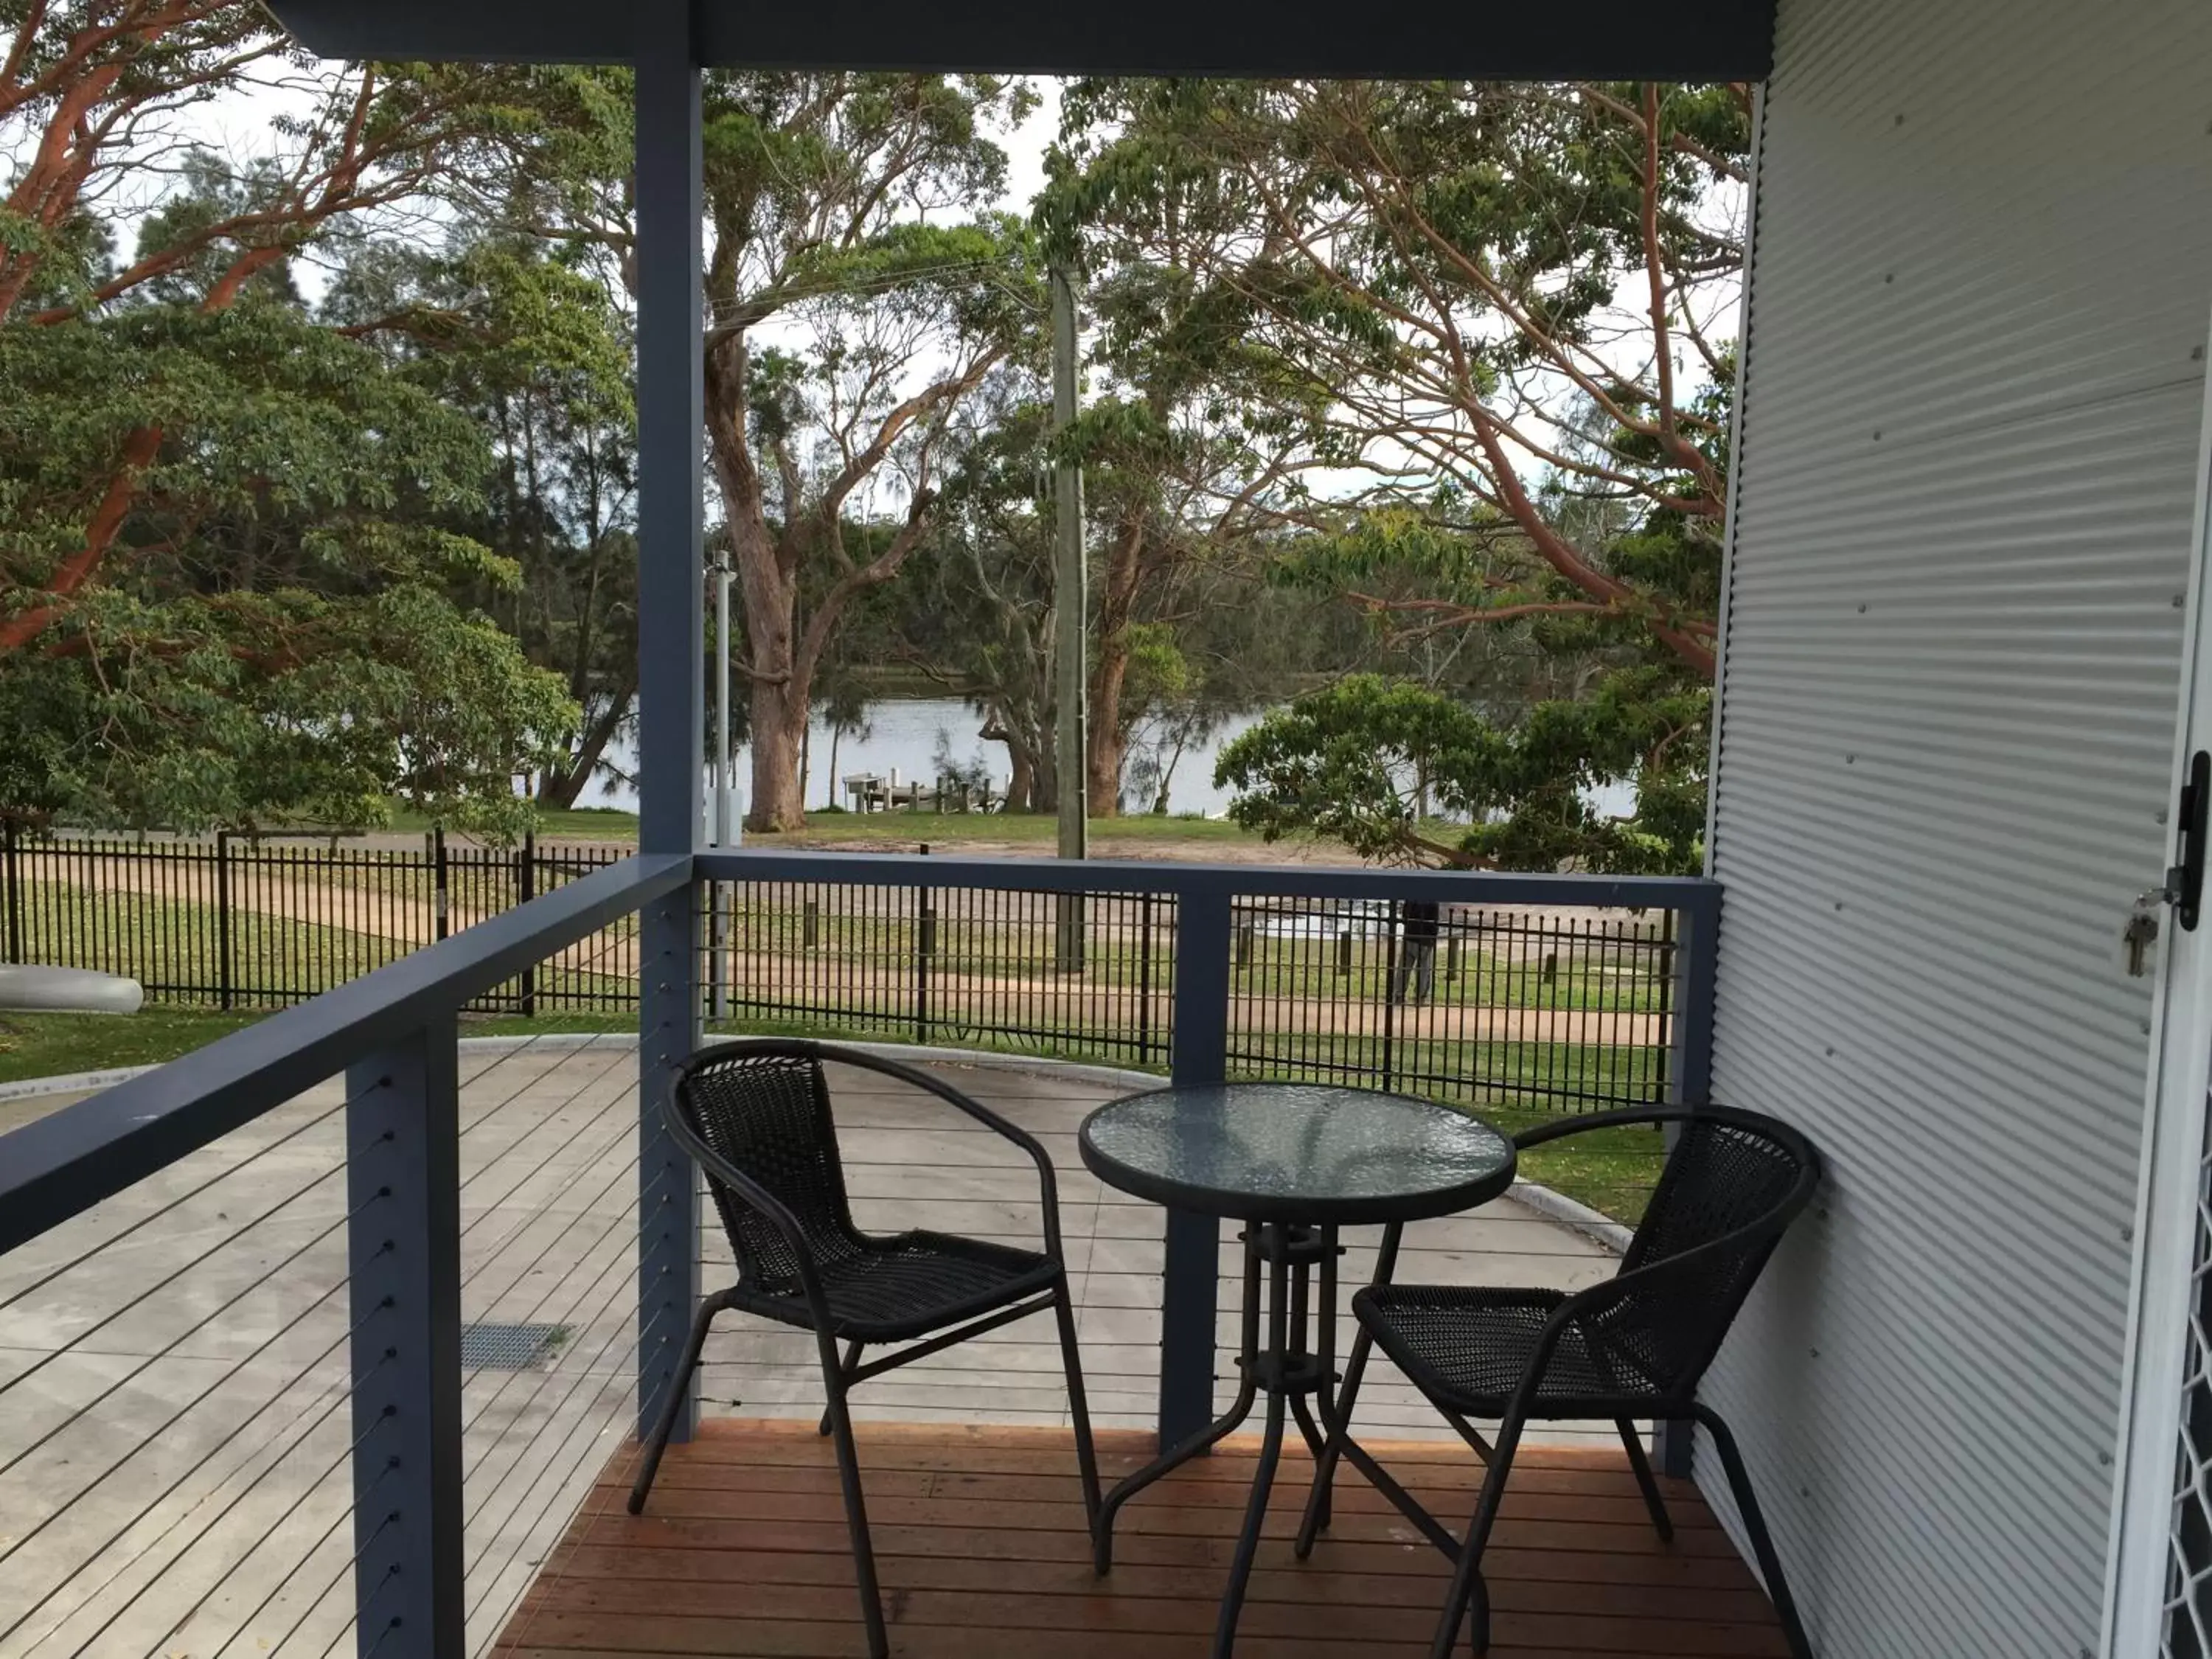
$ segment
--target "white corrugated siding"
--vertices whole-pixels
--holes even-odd
[[[1809,1129],[1832,1160],[1832,1185],[1768,1275],[1708,1389],[1739,1429],[1822,1659],[2069,1659],[2095,1647],[2109,1517],[2151,982],[2124,977],[2116,941],[2131,898],[2159,880],[2177,696],[2212,260],[2212,3],[2051,0],[1782,0],[1765,123],[1713,842],[1724,898],[1715,1096],[1778,1110]]]

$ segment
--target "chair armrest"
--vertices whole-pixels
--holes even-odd
[[[1516,1151],[1523,1151],[1575,1134],[1612,1127],[1680,1122],[1713,1115],[1704,1108],[1683,1107],[1633,1107],[1603,1112],[1566,1116],[1522,1132],[1512,1138]]]
[[[1058,1206],[1056,1172],[1046,1148],[1025,1130],[945,1080],[919,1067],[881,1055],[829,1044],[817,1043],[811,1045],[819,1060],[877,1072],[940,1099],[1025,1152],[1034,1162],[1039,1174],[1046,1254],[1065,1264]]]
[[[779,1199],[732,1164],[699,1139],[678,1109],[672,1089],[664,1101],[662,1114],[665,1128],[694,1161],[776,1227],[791,1249],[802,1290],[817,1331],[826,1333],[830,1329],[831,1315],[827,1298],[812,1261],[808,1239],[796,1217]]]

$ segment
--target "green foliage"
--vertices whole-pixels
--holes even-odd
[[[1243,792],[1230,811],[1233,820],[1271,840],[1303,834],[1334,840],[1367,858],[1462,867],[1577,868],[1620,873],[1690,872],[1702,858],[1704,736],[1711,699],[1704,688],[1660,684],[1664,669],[1626,670],[1607,676],[1586,699],[1539,702],[1516,725],[1502,727],[1455,699],[1420,686],[1362,674],[1297,699],[1224,748],[1216,782]],[[1592,805],[1589,791],[1626,781],[1636,786],[1638,811],[1623,821]]]
[[[503,832],[521,827],[512,775],[557,757],[575,713],[560,682],[536,670],[468,596],[514,592],[520,567],[460,526],[483,509],[491,462],[483,428],[376,350],[307,317],[280,285],[212,313],[182,299],[136,302],[48,326],[0,325],[0,616],[52,613],[31,642],[0,658],[0,715],[13,739],[0,759],[0,808],[20,815],[128,826],[250,824],[298,817],[343,825],[376,823],[396,794],[458,823]],[[88,524],[120,478],[133,485],[94,579],[70,592],[57,586],[87,549]],[[157,439],[143,465],[133,465],[133,445]]]

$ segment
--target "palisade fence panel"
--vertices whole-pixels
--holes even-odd
[[[8,962],[89,969],[138,979],[149,1001],[252,1011],[301,1002],[628,856],[626,848],[592,845],[480,847],[430,835],[418,846],[379,847],[221,835],[202,839],[28,836],[10,825],[0,847],[0,945]],[[473,1000],[468,1012],[522,1015],[616,1012],[636,1007],[635,917]]]
[[[1430,938],[1394,904],[1245,899],[1235,902],[1228,1057],[1231,1075],[1359,1083],[1467,1101],[1594,1107],[1666,1098],[1678,947],[1673,912],[1592,914],[1556,908],[1445,907]],[[781,882],[714,884],[701,927],[710,1027],[975,1046],[1158,1070],[1169,1066],[1179,914],[1174,896]]]
[[[1412,923],[1396,902],[1245,898],[1234,902],[1228,1057],[1231,1075],[1362,1083],[1468,1102],[1590,1108],[1666,1097],[1677,949],[1673,913],[1446,905],[1433,923]],[[763,880],[714,883],[702,889],[702,1012],[714,1031],[773,1031],[963,1046],[1164,1072],[1170,1063],[1179,906],[1167,892],[1059,893],[953,886]],[[9,835],[0,888],[0,932],[9,960],[102,969],[139,978],[150,1000],[251,1011],[299,1002],[617,861],[627,848],[590,844],[481,847],[433,835],[415,848],[219,837],[143,841]],[[638,1007],[636,918],[628,917],[469,1003],[468,1013],[547,1022],[617,1023]]]

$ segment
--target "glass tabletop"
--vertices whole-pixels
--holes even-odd
[[[1513,1178],[1516,1158],[1510,1140],[1465,1112],[1408,1096],[1334,1085],[1256,1082],[1158,1089],[1111,1102],[1092,1112],[1081,1127],[1079,1146],[1085,1165],[1109,1185],[1173,1207],[1247,1220],[1357,1224],[1421,1218],[1477,1206],[1504,1191]]]

